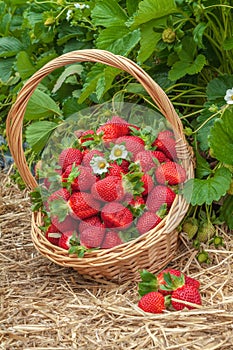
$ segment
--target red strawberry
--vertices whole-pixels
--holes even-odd
[[[77,165],[81,164],[82,160],[82,152],[78,149],[72,148],[69,148],[65,149],[60,153],[58,162],[62,169],[64,171],[68,165],[75,163]]]
[[[90,217],[81,221],[79,225],[79,232],[81,232],[88,228],[92,228],[94,231],[95,227],[104,227],[104,225],[100,219],[99,216],[95,215],[95,216]]]
[[[112,163],[111,163],[108,169],[108,171],[106,175],[107,176],[115,176],[122,177],[123,172],[124,174],[128,171],[124,171],[126,170],[120,165],[115,162],[114,162]]]
[[[87,248],[95,248],[100,247],[105,235],[105,228],[101,227],[95,227],[95,229],[91,228],[87,228],[81,232],[80,233],[80,244],[86,247]]]
[[[158,225],[162,220],[159,216],[152,212],[146,211],[148,212],[144,212],[140,218],[139,218],[136,226],[140,234],[143,234],[149,231]]]
[[[177,299],[185,302],[186,301],[194,304],[201,305],[202,303],[200,294],[197,288],[196,288],[192,285],[188,285],[186,284],[181,287],[173,291],[171,295],[171,303],[174,309],[177,310],[181,310],[185,308],[185,307],[189,309],[195,309],[195,306],[187,305],[188,304],[178,302],[172,299]]]
[[[122,205],[122,204],[115,202],[113,203],[107,203],[102,209],[101,213],[101,217],[106,227],[111,228],[116,227],[114,228],[124,229],[129,228],[133,221],[133,216],[130,210]]]
[[[62,175],[62,179],[63,183],[67,183],[71,185],[72,192],[73,191],[86,191],[90,189],[93,183],[95,183],[97,179],[95,175],[93,174],[91,169],[89,167],[85,167],[81,165],[76,166],[72,165],[69,165],[63,173]]]
[[[167,268],[158,273],[156,277],[157,277],[158,285],[161,286],[166,285],[166,282],[163,275],[168,273],[172,276],[181,277],[183,274],[184,278],[184,283],[188,285],[191,285],[198,289],[199,289],[200,285],[200,282],[197,280],[189,276],[188,276],[179,270],[168,268]],[[162,294],[167,295],[172,293],[172,290],[168,291],[160,289],[159,290]]]
[[[163,152],[155,150],[156,151],[152,151],[153,157],[154,157],[159,161],[157,162],[161,163],[165,162],[167,158],[165,154]]]
[[[68,202],[69,205],[71,209],[71,214],[69,214],[75,218],[84,219],[95,215],[99,213],[100,207],[100,202],[96,201],[90,193],[80,192],[74,192],[71,196]]]
[[[106,123],[97,129],[96,133],[97,133],[98,136],[101,133],[103,133],[102,139],[104,143],[107,143],[115,141],[118,137],[126,135],[128,135],[130,131],[129,124],[125,123],[121,123],[109,122],[110,123]]]
[[[184,168],[179,164],[175,162],[172,161],[161,164],[155,171],[155,175],[156,179],[159,184],[163,184],[176,185],[182,183],[186,180],[186,172]]]
[[[162,185],[156,185],[148,195],[146,204],[148,208],[149,212],[150,211],[156,212],[163,204],[166,204],[168,210],[171,206],[176,196],[175,192],[170,188],[166,186]]]
[[[53,216],[51,217],[51,221],[53,225],[59,232],[63,232],[67,231],[76,230],[78,226],[78,224],[77,220],[76,220],[69,215],[67,215],[64,220],[60,222],[58,216]]]
[[[124,197],[125,193],[122,183],[122,179],[117,176],[108,176],[98,181],[98,182],[92,185],[91,192],[94,198],[100,200],[107,202],[119,201]]]
[[[144,191],[142,193],[143,196],[145,196],[151,191],[154,186],[154,182],[152,177],[148,174],[144,174],[141,179],[142,183],[143,181],[143,185]]]
[[[82,164],[83,165],[86,167],[90,167],[91,168],[90,162],[92,159],[94,155],[95,155],[99,156],[104,157],[104,154],[100,151],[96,149],[93,149],[93,150],[86,152],[83,157]]]
[[[156,291],[151,291],[153,292],[150,292],[141,297],[140,301],[138,303],[139,309],[140,307],[143,311],[151,313],[162,313],[165,309],[165,301],[164,296],[160,293]]]
[[[153,154],[151,150],[145,150],[136,154],[134,161],[135,163],[139,164],[142,171],[146,173],[147,172],[151,170],[152,168],[156,167],[156,165],[153,159]]]
[[[159,139],[175,138],[174,137],[174,133],[170,130],[163,130],[165,131],[160,131],[157,137]]]
[[[79,142],[82,144],[87,141],[94,140],[94,137],[90,136],[95,134],[93,130],[87,130],[83,132],[82,132],[80,136],[79,137]],[[85,148],[85,146],[82,147]]]
[[[78,237],[77,232],[73,231],[65,231],[61,236],[59,240],[59,247],[60,247],[67,250],[72,246],[71,241],[73,240],[77,241],[77,245],[78,243]]]
[[[118,234],[118,232],[111,230],[112,231],[107,231],[105,234],[104,239],[100,247],[100,248],[105,249],[109,249],[119,245],[123,243],[121,239]]]
[[[62,188],[54,192],[49,196],[48,201],[49,202],[54,201],[52,200],[63,199],[67,201],[70,197],[70,194],[68,190],[64,188]]]
[[[53,224],[51,224],[46,231],[45,236],[48,240],[51,243],[57,246],[59,245],[59,239],[61,235],[61,234]]]
[[[70,198],[70,194],[68,190],[64,188],[62,188],[52,193],[48,198],[46,204],[45,202],[45,207],[48,211],[52,209],[51,208],[53,201],[58,200],[62,200],[62,199],[66,201]]]
[[[176,142],[174,138],[165,136],[163,135],[165,134],[161,135],[160,132],[157,138],[153,143],[152,146],[157,148],[155,149],[162,152],[163,152],[168,158],[172,160],[177,158],[176,147],[175,149],[176,143]]]
[[[118,138],[115,142],[117,144],[122,144],[125,146],[126,150],[132,154],[132,156],[133,160],[138,152],[144,151],[144,148],[145,142],[140,138],[141,137],[129,135],[131,136],[123,136]]]

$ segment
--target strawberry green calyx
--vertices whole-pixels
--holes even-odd
[[[141,271],[140,272],[141,282],[139,282],[139,287],[138,292],[140,296],[142,296],[150,292],[157,291],[158,291],[158,282],[156,276],[148,271],[144,269]]]
[[[172,291],[177,289],[178,288],[182,287],[185,283],[185,278],[184,274],[180,273],[182,274],[180,276],[176,276],[167,272],[168,273],[164,273],[163,275],[165,283],[159,286],[160,290],[167,291]]]
[[[67,216],[70,212],[69,207],[67,204],[67,203],[68,202],[63,199],[54,199],[50,204],[50,209],[51,217],[53,216],[57,216],[59,222],[63,222]]]

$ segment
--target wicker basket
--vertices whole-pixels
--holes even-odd
[[[43,219],[40,212],[32,213],[32,228],[31,232],[33,243],[39,252],[55,263],[62,266],[71,267],[83,275],[99,280],[103,279],[116,281],[137,280],[139,276],[139,270],[144,268],[154,273],[166,266],[175,255],[178,241],[178,234],[177,227],[185,215],[188,209],[188,205],[182,196],[177,195],[168,214],[158,226],[134,240],[111,249],[94,251],[85,254],[83,258],[68,254],[66,250],[53,245],[46,239],[40,229]],[[193,177],[193,160],[192,151],[188,145],[184,136],[182,124],[169,99],[165,93],[150,77],[147,73],[132,61],[124,57],[115,55],[107,51],[99,50],[84,50],[70,52],[52,60],[34,74],[26,83],[19,93],[16,101],[10,111],[7,120],[7,131],[9,146],[16,165],[22,178],[30,190],[34,189],[37,185],[36,180],[31,173],[26,161],[22,146],[22,125],[25,112],[28,101],[42,79],[57,68],[70,64],[87,61],[100,63],[118,68],[132,75],[146,90],[170,124],[175,134],[177,155],[186,171],[188,179]]]

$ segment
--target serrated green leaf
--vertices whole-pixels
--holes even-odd
[[[106,27],[117,26],[125,25],[124,24],[128,17],[124,10],[120,6],[117,1],[113,0],[97,0],[94,8],[91,13],[92,17],[92,21],[94,25],[98,26],[98,25]]]
[[[187,72],[189,75],[193,75],[198,73],[202,70],[206,63],[206,59],[204,55],[200,54],[199,54],[194,61],[194,62],[191,63],[187,69]]]
[[[203,68],[206,63],[206,59],[204,55],[201,54],[197,56],[195,60],[191,62],[185,61],[179,61],[174,64],[169,72],[169,79],[172,79],[170,80],[175,81],[183,77],[187,74],[192,75],[199,73]]]
[[[231,89],[233,86],[233,75],[224,75],[210,81],[207,86],[206,91],[207,96],[209,101],[220,101],[225,104],[224,98],[227,89]]]
[[[126,3],[127,11],[129,15],[129,16],[134,15],[132,14],[136,11],[138,7],[138,2],[139,4],[140,0],[126,0]]]
[[[78,103],[82,103],[86,100],[85,99],[89,97],[89,95],[96,92],[98,100],[102,97],[105,92],[109,90],[112,84],[112,82],[116,75],[119,74],[119,69],[111,67],[106,67],[102,65],[96,64],[97,65],[93,66],[87,77],[86,82],[84,85],[82,92],[79,98]]]
[[[144,62],[151,56],[155,49],[155,47],[158,42],[161,38],[161,33],[156,33],[154,30],[155,27],[164,23],[165,23],[165,19],[161,19],[157,20],[153,20],[141,25],[141,31],[140,48],[137,60],[139,64]]]
[[[131,20],[130,18],[129,23],[133,29],[144,23],[148,22],[154,19],[158,19],[172,14],[178,12],[178,10],[175,4],[175,0],[162,0],[158,1],[150,0],[144,0],[139,3],[138,10]]]
[[[107,50],[115,54],[126,56],[129,54],[129,53],[135,46],[139,41],[140,39],[140,32],[138,29],[131,32],[127,27],[122,26],[114,27],[116,26],[112,26],[110,27],[105,29],[101,31],[96,41],[96,44],[97,48]]]
[[[210,147],[213,151],[215,157],[221,162],[231,165],[233,165],[233,107],[229,108],[223,113],[222,118],[218,118],[215,122],[213,126],[210,131],[209,142]]]
[[[228,226],[232,231],[233,227],[233,197],[231,194],[224,199],[223,204],[220,211],[221,218],[223,218]]]
[[[28,78],[35,73],[36,69],[31,62],[31,61],[26,51],[22,51],[18,53],[16,62],[16,66],[21,78],[24,80]]]
[[[65,81],[68,76],[76,74],[80,75],[83,71],[83,69],[82,65],[78,63],[78,64],[71,65],[65,68],[64,70],[57,80],[53,88],[52,93],[55,93],[61,86]]]
[[[4,82],[2,83],[7,83],[11,76],[12,72],[12,68],[14,64],[15,60],[14,56],[13,58],[11,57],[12,58],[1,59],[0,57],[0,81]]]
[[[233,38],[228,38],[224,40],[223,45],[224,50],[229,50],[233,49]]]
[[[24,47],[21,41],[20,42],[17,38],[11,37],[3,37],[1,38],[0,39],[0,57],[4,57],[3,58],[7,57],[11,57],[16,55],[16,54],[24,49]]]
[[[57,124],[53,122],[45,121],[41,121],[39,122],[35,122],[30,125],[26,128],[26,139],[29,144],[35,152],[39,152],[43,149],[47,142],[52,132],[57,128],[58,124]]]
[[[228,169],[224,168],[220,168],[216,170],[213,176],[207,179],[191,179],[186,182],[183,190],[183,194],[188,203],[190,203],[194,206],[195,205],[201,205],[205,203],[209,206],[213,201],[217,201],[223,196],[224,196],[229,188],[231,181],[231,173]]]
[[[203,158],[200,154],[198,150],[195,151],[196,163],[196,177],[200,179],[201,179],[211,174],[212,171],[208,162],[208,161]]]
[[[25,120],[33,120],[51,116],[55,114],[55,115],[59,115],[61,116],[62,114],[58,106],[55,102],[50,96],[38,89],[36,89],[30,99],[27,106],[25,114]]]

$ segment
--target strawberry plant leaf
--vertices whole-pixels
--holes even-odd
[[[35,73],[36,69],[32,64],[30,59],[26,51],[22,51],[18,53],[17,58],[16,65],[18,73],[19,71],[20,76],[23,80],[28,78],[33,74]]]
[[[208,162],[208,161],[203,158],[200,154],[198,150],[195,151],[196,161],[196,177],[200,179],[201,179],[211,174],[212,171]]]
[[[183,194],[188,203],[190,203],[194,206],[195,205],[201,205],[205,203],[209,205],[214,201],[218,201],[222,196],[224,196],[229,188],[231,181],[231,172],[226,168],[221,168],[217,169],[213,176],[207,179],[196,179],[198,178],[188,180],[184,185]]]
[[[225,198],[222,207],[221,205],[220,214],[220,218],[222,218],[227,224],[228,226],[232,231],[233,227],[233,195],[230,195]]]
[[[12,73],[12,69],[15,62],[15,58],[13,57],[9,57],[4,59],[0,58],[0,78],[1,82],[10,84],[8,82],[10,78]]]
[[[144,0],[139,3],[138,10],[133,17],[128,22],[128,23],[133,29],[144,23],[148,22],[151,20],[160,18],[171,15],[172,14],[178,12],[178,10],[175,4],[174,0],[162,0],[158,1],[150,0]]]
[[[233,38],[228,38],[224,40],[223,45],[224,50],[229,50],[233,49]]]
[[[15,56],[17,53],[24,49],[24,47],[21,41],[20,42],[17,38],[11,37],[3,37],[1,38],[0,39],[0,57],[4,58],[9,57]]]
[[[232,158],[233,150],[233,108],[229,108],[223,113],[222,118],[217,119],[214,124],[210,131],[209,142],[210,147],[212,150],[216,159],[226,164],[233,165],[233,156]],[[218,141],[221,140],[221,143]]]
[[[226,90],[232,88],[233,84],[233,75],[228,75],[224,74],[226,75],[221,76],[210,81],[207,86],[206,91],[207,97],[209,101],[214,101],[215,103],[220,102],[223,104],[225,104],[224,97],[226,93]]]
[[[105,29],[101,31],[98,37],[96,42],[97,48],[102,49],[104,49],[112,52],[113,53],[125,56],[127,56],[132,49],[136,46],[140,39],[140,33],[139,29],[135,30],[131,32],[127,27],[121,26],[112,26],[110,27]]]
[[[130,16],[133,15],[134,11],[135,13],[138,7],[138,2],[139,4],[140,0],[126,0],[126,3],[127,11]]]
[[[25,114],[25,120],[37,120],[41,118],[47,118],[50,116],[57,115],[61,116],[62,115],[61,111],[58,106],[52,98],[48,95],[42,91],[38,89],[36,89],[32,95],[28,103]]]
[[[113,0],[97,0],[96,5],[92,11],[92,19],[93,23],[97,26],[99,25],[105,27],[118,26],[124,25],[126,20],[128,19],[127,15],[120,5],[119,5],[117,1]]]
[[[68,76],[75,74],[81,75],[82,71],[83,73],[83,68],[81,64],[75,64],[70,66],[69,66],[65,68],[65,69],[62,73],[58,78],[53,88],[52,93],[55,93],[62,85],[65,81]]]
[[[157,20],[152,20],[148,22],[141,25],[141,31],[140,48],[137,60],[140,64],[144,62],[151,56],[155,49],[156,44],[158,43],[161,38],[161,33],[156,33],[154,30],[155,27],[161,24],[165,24],[166,23],[165,19],[161,19]]]
[[[185,61],[181,60],[174,63],[174,64],[169,72],[169,76],[168,74],[170,80],[175,81],[183,77],[187,74],[192,75],[199,73],[202,69],[206,63],[206,59],[204,55],[200,54],[192,61]]]
[[[39,152],[43,149],[47,142],[52,132],[57,128],[58,124],[53,122],[45,121],[41,121],[39,122],[35,122],[30,125],[26,128],[26,139],[28,143],[32,148],[34,152]]]

